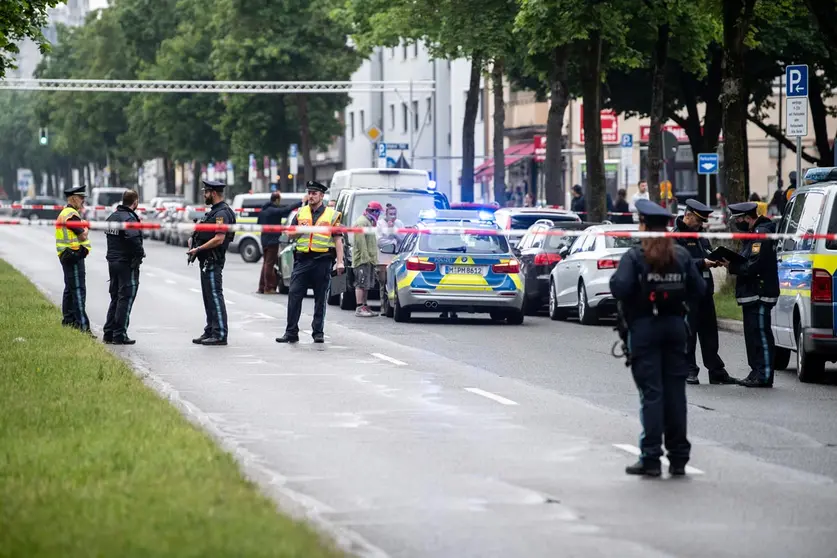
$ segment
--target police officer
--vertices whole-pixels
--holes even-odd
[[[336,272],[342,275],[344,267],[342,234],[338,232],[330,233],[300,234],[289,234],[290,238],[295,239],[294,262],[290,285],[286,330],[283,336],[275,339],[279,343],[295,343],[299,341],[299,329],[298,325],[302,308],[302,303],[308,288],[312,288],[314,292],[314,315],[312,323],[312,336],[315,343],[324,343],[324,323],[326,298],[329,291],[332,268],[336,258]],[[307,184],[308,204],[299,209],[290,226],[340,226],[341,213],[323,204],[323,197],[328,188],[319,183],[310,180]]]
[[[227,249],[234,237],[234,231],[227,232],[201,231],[196,235],[195,246],[188,251],[189,256],[197,255],[201,271],[201,286],[206,316],[206,325],[202,335],[191,341],[196,344],[215,346],[228,344],[228,326],[227,315],[223,293],[223,282],[222,277]],[[202,181],[204,186],[205,204],[211,206],[200,223],[222,225],[232,225],[236,223],[235,213],[224,200],[225,183],[216,181]]]
[[[133,345],[136,341],[129,338],[127,334],[131,311],[137,292],[139,281],[139,269],[145,254],[141,229],[114,229],[106,229],[107,247],[106,259],[108,263],[110,282],[110,304],[104,329],[104,343],[120,345]],[[141,223],[136,211],[138,204],[138,193],[132,190],[126,190],[123,194],[121,203],[107,219],[108,223]]]
[[[736,276],[735,296],[738,303],[742,308],[744,333],[748,359],[751,373],[739,384],[746,387],[773,387],[773,363],[775,348],[774,339],[771,329],[771,310],[778,300],[779,292],[778,268],[773,241],[768,239],[748,239],[743,241],[740,253],[742,260],[730,262],[723,259],[723,263],[728,269],[729,273]],[[775,232],[775,224],[766,217],[757,215],[757,204],[752,201],[729,205],[732,222],[737,231],[769,234]]]
[[[83,208],[86,195],[83,186],[63,190],[68,204],[60,213],[56,222],[55,236],[57,252],[63,271],[65,285],[62,304],[63,318],[62,324],[85,332],[92,336],[89,319],[86,313],[86,273],[85,260],[92,248],[89,238],[89,230],[79,224],[73,225],[82,221],[80,212]]]
[[[714,282],[710,269],[722,265],[706,258],[712,251],[709,240],[705,238],[681,238],[676,239],[677,243],[684,247],[690,254],[697,268],[706,283],[706,291],[704,297],[696,304],[690,306],[689,318],[690,332],[688,351],[689,374],[686,380],[688,384],[696,385],[700,383],[698,379],[699,369],[696,362],[696,347],[699,336],[704,366],[708,369],[709,384],[737,384],[738,380],[729,376],[724,363],[718,354],[719,346],[719,339],[714,298]],[[700,232],[708,221],[712,209],[696,200],[690,199],[685,202],[687,207],[683,216],[675,219],[674,232]]]
[[[629,329],[628,340],[633,378],[640,392],[642,433],[640,440],[641,457],[637,463],[626,468],[626,473],[632,475],[660,476],[663,435],[670,465],[670,475],[685,475],[685,466],[689,459],[691,446],[687,438],[687,410],[685,381],[687,374],[687,333],[686,318],[688,306],[704,295],[705,285],[688,252],[669,238],[643,238],[641,245],[630,249],[622,258],[610,282],[611,291],[618,302]],[[639,214],[641,231],[666,231],[671,215],[669,211],[648,200],[638,200],[635,205]]]

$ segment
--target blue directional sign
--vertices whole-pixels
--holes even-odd
[[[409,148],[409,144],[405,143],[387,143],[385,148],[392,150],[408,150]]]
[[[719,170],[719,157],[717,153],[702,153],[698,155],[698,174],[705,175],[718,174]]]
[[[297,144],[291,144],[290,147],[290,157],[293,158],[298,156],[298,148]]]
[[[381,158],[386,158],[387,154],[387,144],[383,143],[379,143],[378,146],[378,157]]]
[[[786,67],[786,95],[788,98],[795,97],[808,97],[808,65],[791,65]]]
[[[632,148],[633,146],[633,135],[631,134],[622,134],[621,139],[621,147],[624,148]]]

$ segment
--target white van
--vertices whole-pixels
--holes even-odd
[[[360,168],[338,171],[333,175],[328,192],[332,199],[337,199],[341,191],[348,188],[353,189],[377,189],[426,190],[430,189],[430,181],[428,172],[424,170],[387,168]]]
[[[234,197],[231,207],[235,213],[237,224],[257,224],[259,212],[254,210],[262,208],[270,200],[271,192],[265,193],[239,194]],[[234,253],[240,253],[243,260],[250,263],[258,262],[262,256],[260,232],[237,231],[234,238],[227,250]],[[304,193],[281,192],[280,208],[294,208],[300,206],[305,195]],[[284,234],[280,243],[281,248],[288,243]],[[328,196],[323,200],[328,203]]]
[[[104,220],[108,218],[113,211],[114,206],[121,203],[123,194],[127,188],[111,187],[99,187],[93,188],[85,203],[86,207],[85,211],[85,215],[88,220]],[[104,206],[104,209],[94,209],[98,206]]]

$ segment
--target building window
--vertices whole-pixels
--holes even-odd
[[[395,47],[391,47],[390,50],[390,57],[391,59],[395,57]]]
[[[350,111],[349,117],[350,139],[354,139],[355,137],[355,126],[354,113]]]
[[[484,121],[485,101],[485,89],[481,88],[479,92],[478,118],[479,123]]]
[[[396,118],[395,113],[395,106],[394,104],[390,104],[389,108],[390,118],[390,130],[394,130],[396,125],[395,118]]]
[[[769,157],[775,160],[781,158],[781,154],[784,150],[780,144],[777,140],[770,139],[768,145],[769,153]]]
[[[402,114],[403,132],[407,132],[409,124],[409,114],[408,107],[406,103],[402,103]]]
[[[365,132],[366,128],[365,123],[365,114],[363,110],[362,109],[359,113],[359,117],[360,129],[361,132]]]
[[[419,49],[418,41],[416,41],[413,45],[413,54],[414,58],[417,58]]]
[[[402,59],[406,61],[408,54],[408,45],[406,41],[405,40],[402,44]]]
[[[414,130],[418,130],[420,126],[419,115],[419,101],[412,101],[412,108],[414,124]]]
[[[428,123],[432,123],[433,114],[433,110],[432,97],[428,97],[426,100],[426,108],[427,106],[426,115],[427,113],[426,119]]]

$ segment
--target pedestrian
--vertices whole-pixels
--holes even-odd
[[[331,272],[336,260],[336,274],[344,273],[344,259],[342,233],[337,230],[330,233],[306,233],[288,234],[294,241],[294,263],[288,298],[287,323],[285,332],[282,337],[276,338],[276,343],[295,343],[299,341],[299,330],[298,325],[302,308],[302,303],[309,287],[314,290],[314,314],[312,324],[312,336],[315,343],[323,343],[326,298],[330,288]],[[290,226],[340,227],[341,214],[332,208],[323,204],[324,195],[328,187],[310,180],[307,184],[308,204],[299,209]]]
[[[781,216],[783,213],[788,201],[785,195],[785,193],[782,187],[781,180],[779,180],[776,188],[769,204],[771,208],[775,208],[775,214]]]
[[[352,240],[352,269],[355,279],[355,297],[356,301],[355,316],[363,318],[370,318],[379,314],[371,309],[368,302],[369,291],[375,288],[375,280],[378,269],[378,236],[374,233],[354,233]],[[359,228],[373,228],[377,230],[378,220],[384,208],[377,201],[370,201],[362,215],[355,220],[353,226]]]
[[[576,184],[572,188],[571,193],[572,197],[571,206],[571,211],[583,215],[583,220],[587,220],[586,205],[585,199],[581,185]]]
[[[643,180],[637,184],[638,190],[632,197],[631,204],[631,211],[635,211],[636,202],[641,199],[648,200],[651,198],[647,189],[647,182]]]
[[[110,303],[104,328],[104,343],[122,345],[132,345],[136,342],[127,335],[132,307],[136,297],[139,283],[140,266],[145,256],[142,232],[139,228],[122,230],[114,228],[106,230],[107,246],[106,260],[108,264],[110,283]],[[126,190],[123,194],[121,203],[106,221],[112,223],[140,223],[141,219],[136,213],[139,195],[133,190]]]
[[[257,294],[277,294],[278,281],[275,268],[278,260],[281,232],[261,232],[260,236],[263,255],[263,260]],[[258,217],[257,223],[261,225],[276,226],[283,225],[291,212],[300,205],[295,205],[284,208],[280,207],[281,199],[281,193],[277,191],[271,194],[270,201],[262,207]]]
[[[379,287],[385,285],[386,281],[386,272],[387,266],[391,263],[394,258],[394,254],[385,254],[382,251],[385,246],[393,246],[397,249],[400,245],[405,235],[397,232],[405,227],[404,223],[398,217],[397,207],[390,203],[387,203],[384,210],[384,218],[378,220],[378,239],[377,243],[378,249],[378,273]]]
[[[189,256],[196,256],[200,265],[201,286],[206,317],[206,324],[202,335],[191,341],[196,344],[211,346],[227,345],[229,332],[225,302],[223,292],[223,271],[227,249],[236,234],[232,231],[198,231],[195,237],[195,246],[188,251]],[[236,223],[235,213],[224,200],[224,191],[226,184],[222,182],[203,180],[205,204],[211,206],[202,220],[201,224],[232,225]]]
[[[773,362],[775,350],[774,338],[771,329],[771,310],[776,304],[780,293],[774,241],[764,238],[743,240],[739,254],[743,258],[735,261],[721,260],[731,275],[736,275],[735,294],[736,300],[742,308],[745,343],[750,371],[747,377],[739,382],[744,387],[772,387],[774,378]],[[757,204],[752,201],[729,205],[731,220],[737,230],[746,233],[775,234],[775,223],[768,218],[757,214]]]
[[[613,213],[611,221],[615,224],[633,224],[633,218],[631,214],[630,206],[627,200],[627,193],[624,188],[617,191],[617,199],[613,206]]]
[[[688,342],[686,320],[688,306],[703,296],[705,285],[688,252],[668,237],[642,238],[641,245],[631,248],[621,259],[616,271],[610,280],[610,289],[619,304],[620,316],[628,325],[628,341],[633,377],[640,394],[641,407],[640,416],[643,432],[640,438],[641,455],[637,463],[626,467],[626,473],[632,475],[660,476],[663,436],[668,456],[670,475],[683,476],[689,459],[691,446],[687,438],[686,378],[687,374],[686,349]],[[638,200],[636,206],[639,213],[641,231],[665,231],[672,214],[652,201]]]
[[[698,303],[690,306],[689,317],[690,332],[689,330],[688,361],[689,372],[686,382],[693,385],[699,385],[699,368],[696,362],[696,345],[699,337],[701,347],[703,364],[708,369],[709,384],[737,384],[738,380],[730,377],[719,354],[719,337],[714,299],[714,280],[710,268],[721,266],[721,263],[706,259],[713,252],[708,238],[680,238],[676,239],[677,243],[685,248],[691,256],[697,269],[701,273],[706,285],[705,293]],[[678,216],[675,220],[674,232],[700,232],[708,221],[712,209],[696,200],[690,198],[686,203],[686,210],[683,216]]]
[[[82,220],[80,214],[83,209],[86,195],[84,186],[80,186],[63,190],[67,200],[67,205],[60,213],[56,221],[55,236],[57,254],[62,267],[65,285],[63,294],[62,307],[63,316],[62,325],[75,328],[95,337],[90,330],[90,322],[86,312],[86,273],[85,260],[93,248],[89,239],[89,229],[81,225]],[[74,221],[80,224],[74,225]]]

